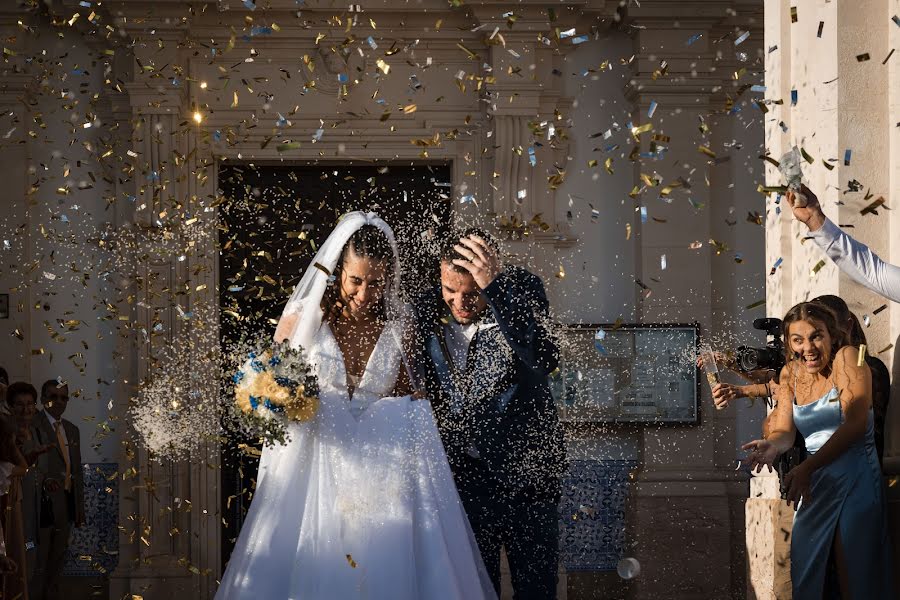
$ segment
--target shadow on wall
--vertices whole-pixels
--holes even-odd
[[[890,401],[885,428],[887,438],[883,469],[885,474],[889,524],[893,555],[894,589],[900,589],[900,484],[896,483],[900,473],[900,336],[894,341],[894,354],[891,372],[891,384]]]

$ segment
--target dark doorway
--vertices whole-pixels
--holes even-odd
[[[219,189],[224,199],[219,208],[221,338],[223,347],[243,333],[273,331],[285,303],[319,247],[330,232],[339,216],[351,210],[370,210],[378,213],[394,230],[400,249],[404,287],[411,298],[422,287],[433,284],[433,269],[429,268],[429,245],[449,228],[452,210],[451,165],[443,164],[405,166],[300,166],[231,164],[219,167]],[[222,564],[227,563],[250,503],[258,461],[247,449],[255,440],[229,439],[222,447],[221,499],[223,509]]]

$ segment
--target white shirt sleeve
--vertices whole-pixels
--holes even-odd
[[[900,267],[885,263],[865,245],[855,240],[826,218],[824,226],[808,234],[813,240],[841,270],[858,283],[895,302],[900,302]]]

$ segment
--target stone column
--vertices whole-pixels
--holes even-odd
[[[898,195],[898,112],[897,57],[881,64],[900,37],[890,17],[900,11],[897,0],[872,0],[849,4],[804,5],[781,0],[765,0],[766,96],[769,110],[766,121],[766,148],[775,161],[794,145],[803,148],[812,161],[802,165],[808,184],[817,194],[827,215],[854,237],[863,242],[884,259],[897,263],[900,222],[895,213],[876,209],[878,215],[864,210],[881,196],[891,208]],[[774,274],[768,276],[766,296],[770,314],[784,313],[794,304],[825,293],[840,295],[860,318],[867,314],[872,325],[865,330],[870,352],[890,365],[900,326],[898,306],[870,292],[841,273],[815,245],[804,240],[808,229],[790,218],[787,205],[775,194],[767,195],[766,255]],[[790,518],[778,496],[777,482],[767,477],[754,481],[747,507],[748,522],[747,541],[751,557],[750,590],[758,598],[789,598],[789,561],[785,560]],[[897,409],[895,401],[888,419],[885,466],[887,471],[895,470]],[[784,184],[776,168],[767,165],[767,184]],[[890,509],[892,516],[899,511],[892,502]]]
[[[125,85],[130,105],[130,116],[120,115],[120,126],[131,125],[130,138],[123,149],[123,167],[129,172],[133,212],[118,218],[120,227],[131,222],[146,235],[146,248],[137,247],[136,253],[147,252],[147,256],[137,261],[137,270],[127,284],[134,296],[122,309],[122,318],[132,322],[122,365],[124,396],[134,396],[138,383],[153,377],[158,352],[179,336],[195,336],[194,325],[178,315],[206,307],[214,309],[217,299],[215,246],[217,238],[213,216],[202,209],[211,203],[216,177],[207,170],[215,165],[207,148],[199,149],[196,135],[192,128],[185,81],[147,77],[140,65],[185,64],[185,57],[179,53],[180,34],[164,28],[165,23],[156,23],[166,51],[136,48],[134,81]],[[123,479],[119,521],[123,527],[120,542],[120,561],[110,583],[111,597],[146,593],[199,598],[211,597],[220,571],[219,449],[215,443],[206,443],[187,460],[169,461],[150,456],[144,447],[125,441],[119,466]],[[192,215],[209,225],[211,247],[197,248],[186,259],[154,252],[153,241],[164,224],[171,226]]]

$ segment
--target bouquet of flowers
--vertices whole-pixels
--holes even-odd
[[[234,385],[235,405],[246,428],[259,433],[267,443],[283,440],[284,422],[289,421],[304,422],[313,418],[318,408],[318,383],[311,367],[306,360],[302,351],[291,347],[286,343],[275,343],[268,347],[251,349],[248,359],[231,378]]]

